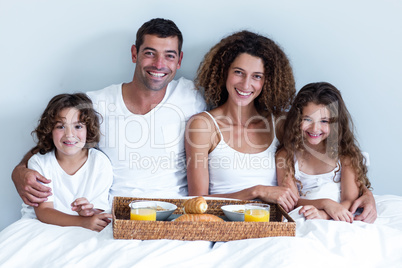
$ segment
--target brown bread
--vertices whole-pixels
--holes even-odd
[[[183,204],[184,209],[184,213],[189,214],[200,214],[205,213],[208,207],[206,200],[201,196],[186,200]]]
[[[223,219],[211,214],[184,214],[176,219],[175,221],[195,221],[212,222],[221,222],[225,221]]]

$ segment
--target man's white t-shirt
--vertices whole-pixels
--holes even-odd
[[[122,98],[122,84],[113,85],[98,91],[87,92],[88,96],[92,99],[95,109],[102,115],[101,132],[102,133],[99,148],[107,154],[112,163],[114,172],[114,180],[111,190],[111,196],[160,197],[187,195],[186,166],[184,144],[184,133],[186,123],[191,116],[206,109],[205,102],[200,92],[196,90],[192,81],[182,78],[169,82],[164,99],[145,115],[132,114],[127,108]]]
[[[71,210],[71,203],[78,198],[84,197],[98,209],[110,211],[110,207],[108,197],[110,188],[113,181],[113,171],[110,161],[104,153],[96,149],[89,149],[87,161],[84,164],[74,175],[70,175],[65,172],[59,164],[55,156],[55,150],[43,155],[38,153],[32,156],[28,162],[28,168],[37,171],[45,177],[52,181],[47,185],[52,189],[52,195],[48,197],[48,202],[53,202],[54,208],[64,213],[72,215],[78,215],[78,213]],[[23,204],[22,213],[24,217],[35,217],[34,209],[30,206]]]

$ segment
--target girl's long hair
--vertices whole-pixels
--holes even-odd
[[[311,83],[303,87],[298,93],[284,123],[284,133],[282,142],[277,151],[283,148],[287,153],[284,164],[286,168],[287,172],[286,176],[291,175],[296,183],[301,184],[294,177],[295,172],[294,167],[294,158],[297,153],[304,153],[313,150],[304,143],[301,128],[303,108],[309,103],[313,103],[317,105],[325,105],[330,113],[330,117],[329,121],[330,127],[330,133],[325,141],[326,152],[326,156],[336,161],[346,158],[350,158],[350,163],[356,174],[356,181],[362,191],[363,187],[371,188],[371,184],[367,176],[367,171],[366,160],[359,148],[358,143],[353,133],[354,127],[350,114],[347,109],[340,92],[336,87],[329,83],[323,82]]]

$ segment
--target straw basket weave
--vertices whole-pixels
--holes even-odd
[[[173,214],[182,214],[183,203],[186,199],[164,199],[142,198],[114,197],[113,206],[113,235],[115,239],[128,239],[151,240],[162,239],[183,240],[228,241],[253,238],[281,236],[295,236],[296,225],[293,219],[284,211],[282,207],[276,204],[270,204],[270,222],[233,222],[229,221],[221,222],[194,222],[156,221],[134,221],[130,220],[130,212],[129,203],[134,200],[149,200],[169,202],[178,206]],[[215,200],[207,199],[208,209],[205,213],[221,216],[225,215],[220,206],[252,203],[256,203],[256,201],[227,200]],[[286,218],[289,222],[282,222],[282,218]]]

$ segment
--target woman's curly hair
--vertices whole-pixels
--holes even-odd
[[[198,69],[195,81],[196,87],[204,90],[205,98],[207,103],[211,108],[215,108],[225,103],[228,98],[228,93],[226,87],[226,82],[228,75],[228,71],[230,66],[239,54],[245,53],[262,59],[264,63],[264,73],[265,79],[261,94],[254,101],[257,109],[260,113],[266,111],[276,116],[289,108],[295,94],[295,82],[291,66],[286,55],[276,43],[268,38],[258,34],[247,31],[240,31],[222,39],[219,43],[212,47],[205,56]]]
[[[30,151],[33,153],[39,152],[41,154],[45,154],[55,149],[55,146],[52,137],[52,132],[56,124],[60,119],[59,114],[64,108],[76,108],[79,112],[79,120],[86,126],[87,134],[85,147],[89,148],[94,147],[99,143],[100,137],[100,123],[99,119],[100,115],[94,110],[92,102],[86,94],[82,93],[77,93],[73,94],[61,94],[57,95],[50,100],[39,121],[38,125],[34,131],[32,131],[32,135],[36,135],[37,140],[37,145]]]
[[[351,159],[350,164],[357,174],[356,181],[362,191],[364,186],[370,189],[371,184],[367,176],[367,171],[366,160],[359,148],[358,143],[353,134],[354,126],[350,115],[343,100],[340,92],[336,87],[329,83],[323,82],[311,83],[304,86],[297,94],[285,121],[284,126],[284,133],[282,143],[278,148],[278,152],[283,147],[287,153],[284,165],[285,164],[287,171],[287,177],[290,173],[297,184],[301,183],[295,179],[294,158],[297,152],[306,152],[308,148],[304,144],[301,128],[303,108],[309,103],[313,103],[317,105],[325,105],[330,113],[329,123],[330,129],[330,133],[325,141],[326,153],[328,157],[335,160],[347,158]]]

